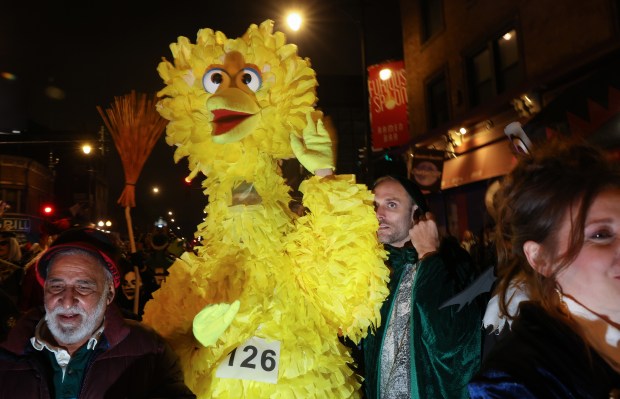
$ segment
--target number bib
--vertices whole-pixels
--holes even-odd
[[[252,337],[229,353],[227,357],[221,362],[216,371],[216,377],[223,378],[230,378],[271,383],[273,384],[277,383],[280,352],[280,341],[267,341],[261,338],[256,337]]]

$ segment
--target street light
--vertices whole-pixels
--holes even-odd
[[[91,145],[87,143],[83,145],[82,148],[83,153],[87,155],[91,153],[92,149]]]
[[[297,12],[292,12],[287,16],[286,21],[288,25],[292,30],[296,32],[297,31],[301,28],[302,20],[302,16]]]

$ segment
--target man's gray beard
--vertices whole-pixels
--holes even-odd
[[[75,344],[87,340],[94,332],[97,327],[99,327],[107,306],[107,299],[106,295],[102,295],[96,307],[90,315],[83,309],[76,305],[66,310],[60,305],[50,311],[45,305],[46,311],[45,319],[49,329],[58,343],[63,344]],[[79,314],[82,320],[81,324],[76,327],[72,326],[62,326],[56,317],[60,314]]]

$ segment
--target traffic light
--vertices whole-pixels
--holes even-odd
[[[53,205],[49,204],[44,204],[41,209],[43,215],[46,216],[51,216],[54,214],[55,210]]]

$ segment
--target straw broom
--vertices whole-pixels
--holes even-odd
[[[103,110],[100,106],[96,107],[112,137],[122,162],[125,176],[125,186],[117,202],[124,207],[130,244],[131,253],[135,253],[136,249],[131,217],[130,208],[136,206],[135,199],[135,186],[142,169],[154,146],[162,134],[167,123],[158,113],[155,106],[158,97],[144,94],[137,94],[133,89],[130,94],[114,98],[110,108]],[[137,281],[136,294],[134,301],[134,313],[138,314],[140,287],[140,276],[138,268],[134,266]]]

